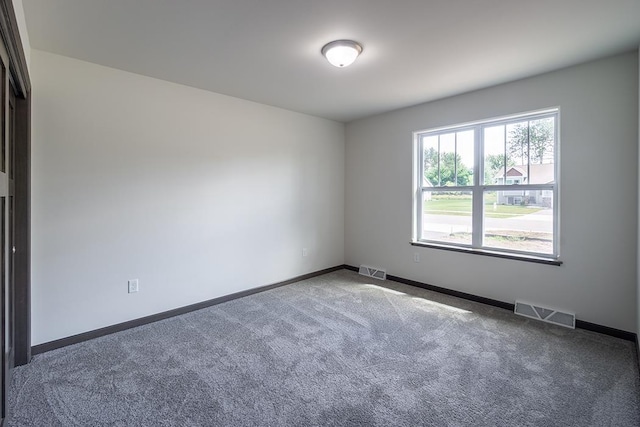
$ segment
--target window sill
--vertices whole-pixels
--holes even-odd
[[[445,250],[470,254],[487,256],[506,259],[558,266],[562,265],[562,261],[556,259],[533,256],[516,254],[510,254],[482,249],[457,247],[420,242],[410,242],[411,245],[414,246]]]

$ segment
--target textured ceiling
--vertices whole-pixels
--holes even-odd
[[[545,72],[605,56],[638,48],[640,41],[640,0],[209,0],[23,0],[30,40],[33,48],[63,55],[190,86],[344,122],[374,114],[449,96]],[[328,64],[320,54],[321,46],[330,41],[343,38],[353,39],[363,44],[364,52],[350,68],[338,69]]]

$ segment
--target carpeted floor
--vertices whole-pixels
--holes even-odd
[[[484,426],[640,426],[639,376],[633,343],[582,330],[570,330],[522,318],[507,311],[387,281],[381,282],[343,270],[216,306],[36,356],[31,364],[14,370],[8,426]]]

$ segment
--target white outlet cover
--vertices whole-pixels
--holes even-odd
[[[128,293],[134,293],[138,292],[139,288],[139,286],[138,279],[128,280]]]

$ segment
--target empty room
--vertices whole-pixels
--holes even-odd
[[[640,112],[640,0],[585,1],[581,0],[342,0],[0,0],[2,80],[0,174],[2,334],[1,426],[640,426],[639,134]]]

